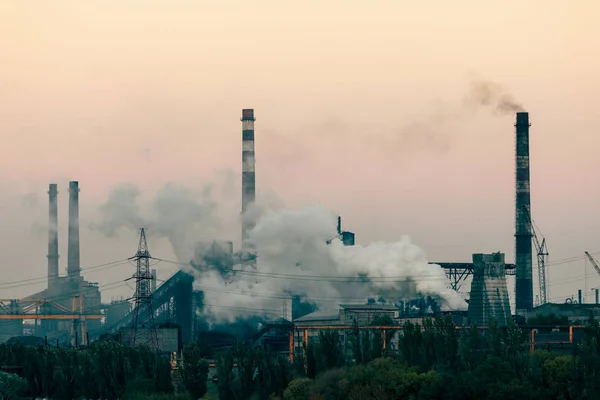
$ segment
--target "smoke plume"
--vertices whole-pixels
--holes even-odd
[[[141,191],[135,185],[127,184],[114,189],[100,209],[102,219],[90,226],[108,236],[116,236],[121,229],[136,230],[146,226],[148,234],[168,238],[179,261],[188,265],[182,267],[195,276],[195,288],[203,292],[204,315],[212,325],[239,321],[241,317],[256,316],[275,318],[282,316],[284,308],[291,312],[293,297],[316,304],[321,308],[335,308],[344,303],[365,303],[370,299],[383,299],[390,303],[427,296],[437,299],[445,309],[464,309],[466,304],[460,294],[448,288],[446,274],[440,266],[428,264],[425,253],[405,236],[395,243],[374,242],[366,246],[344,246],[337,236],[337,216],[320,206],[311,206],[296,210],[283,209],[275,200],[265,204],[258,203],[250,213],[257,222],[248,239],[257,254],[233,251],[232,243],[223,239],[223,228],[228,224],[227,217],[222,217],[221,202],[216,199],[214,184],[208,185],[198,192],[171,183],[161,189],[146,208],[141,206]],[[229,212],[230,220],[239,227],[239,218],[230,218],[235,212]],[[256,260],[257,269],[247,266],[249,260]]]
[[[445,309],[463,309],[467,306],[460,294],[448,288],[445,273],[440,266],[428,264],[424,252],[405,236],[395,243],[376,242],[366,246],[345,246],[336,238],[328,246],[326,242],[337,236],[336,227],[336,216],[320,206],[312,206],[297,210],[287,210],[265,214],[249,234],[249,239],[257,250],[257,271],[238,270],[229,274],[224,274],[224,268],[211,265],[196,273],[196,286],[204,291],[205,311],[212,316],[215,322],[234,322],[243,310],[273,317],[281,316],[285,301],[293,295],[299,295],[326,308],[335,308],[341,303],[364,303],[371,297],[382,297],[391,302],[414,298],[418,295],[429,296],[439,299]],[[205,258],[203,265],[211,264]]]
[[[159,237],[168,239],[179,262],[188,262],[193,258],[198,242],[218,239],[220,234],[228,230],[228,223],[236,224],[238,220],[228,221],[222,217],[224,199],[232,197],[234,184],[228,173],[225,178],[203,186],[199,191],[173,183],[168,183],[158,191],[149,203],[143,203],[141,188],[133,184],[122,184],[111,191],[107,201],[99,207],[100,219],[89,225],[90,229],[101,232],[108,237],[117,237],[122,230],[131,232],[145,227],[149,237]]]
[[[503,115],[511,113],[520,112],[524,111],[524,107],[516,101],[512,95],[502,86],[496,83],[482,80],[476,80],[471,82],[471,86],[470,91],[466,99],[467,104],[490,108],[497,114]]]

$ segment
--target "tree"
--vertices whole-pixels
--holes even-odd
[[[28,383],[26,379],[21,378],[17,375],[0,371],[0,400],[15,400],[19,399],[24,398],[28,388]]]
[[[207,378],[209,370],[208,363],[203,356],[204,352],[198,343],[189,343],[184,346],[182,354],[183,358],[183,361],[180,366],[179,371],[183,385],[194,399],[200,399],[207,393]]]

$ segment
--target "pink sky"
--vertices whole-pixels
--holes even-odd
[[[574,257],[579,259],[549,267],[550,298],[560,302],[580,288],[600,287],[600,279],[589,266],[585,282],[583,251],[600,252],[600,222],[596,222],[600,193],[597,182],[600,117],[597,98],[600,88],[597,17],[600,5],[593,1],[497,1],[411,2],[384,0],[371,2],[344,0],[285,2],[272,0],[140,1],[97,0],[40,2],[5,0],[0,3],[0,180],[5,189],[0,194],[0,249],[3,255],[2,282],[43,276],[46,272],[45,234],[31,234],[31,224],[45,224],[47,183],[59,182],[61,226],[66,226],[67,180],[80,180],[82,220],[91,220],[112,187],[123,182],[135,182],[149,194],[170,180],[198,188],[218,170],[241,171],[241,108],[255,108],[258,194],[275,193],[290,207],[318,202],[343,215],[345,228],[355,231],[360,244],[378,240],[394,241],[406,232],[422,247],[433,261],[469,261],[473,252],[503,251],[513,260],[514,117],[461,107],[472,75],[503,84],[531,113],[532,215],[547,238],[552,262]],[[82,264],[88,266],[123,258],[135,252],[136,237],[116,241],[82,230]],[[0,289],[0,297],[22,296],[41,288],[43,284]],[[88,277],[105,285],[132,274],[127,269]],[[155,255],[173,258],[166,243],[154,243]],[[35,193],[39,200],[27,210],[22,203],[23,195]],[[416,140],[389,141],[390,135],[420,134]],[[66,260],[66,228],[61,233],[61,261]],[[423,140],[421,134],[433,132],[433,145]],[[128,287],[114,293],[128,296]],[[414,131],[424,123],[428,129]]]

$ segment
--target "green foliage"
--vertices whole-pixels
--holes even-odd
[[[258,396],[258,398],[267,398],[271,395],[281,396],[291,378],[291,368],[287,359],[275,354],[267,348],[253,346],[243,343],[238,343],[233,348],[226,351],[218,357],[217,370],[219,399],[224,400],[245,400]],[[233,365],[237,364],[237,368]]]
[[[154,393],[173,393],[173,387],[170,375],[170,366],[168,360],[161,358],[147,348],[129,348],[112,341],[99,341],[91,343],[86,349],[67,349],[39,346],[35,347],[18,344],[0,344],[0,365],[23,366],[20,374],[27,383],[26,395],[30,397],[61,398],[77,398],[82,397],[91,398],[116,399],[135,392],[142,391],[147,395]]]
[[[600,324],[592,315],[587,323],[583,341],[575,347],[573,354],[556,354],[544,351],[530,351],[526,334],[511,320],[502,328],[494,321],[484,330],[476,328],[457,329],[450,317],[441,317],[425,321],[421,327],[408,323],[404,325],[396,354],[389,351],[378,356],[382,337],[381,331],[355,326],[347,334],[348,345],[355,355],[356,363],[333,366],[337,356],[335,352],[326,355],[333,361],[318,363],[324,352],[317,344],[312,344],[313,352],[306,351],[308,368],[312,358],[314,366],[308,377],[313,379],[295,380],[284,393],[291,399],[327,400],[331,399],[364,400],[410,399],[414,400],[443,399],[492,399],[579,400],[600,398]],[[391,325],[389,321],[374,321],[374,325]],[[331,345],[322,334],[318,341]]]
[[[309,391],[313,380],[306,378],[298,378],[291,381],[283,393],[283,400],[306,400],[310,392]]]
[[[86,349],[75,350],[0,344],[0,366],[22,366],[17,371],[19,375],[0,373],[0,400],[41,397],[56,399],[60,398],[186,400],[206,398],[225,400],[369,400],[408,399],[412,400],[447,399],[583,400],[600,398],[600,324],[592,315],[586,325],[583,338],[570,354],[556,354],[545,351],[530,352],[525,333],[511,321],[504,328],[493,322],[484,330],[473,327],[458,330],[448,316],[425,321],[421,327],[408,323],[404,325],[395,351],[383,351],[383,340],[390,340],[392,332],[383,333],[374,326],[389,326],[394,322],[378,317],[369,328],[356,326],[346,334],[348,348],[344,347],[337,331],[324,331],[299,354],[295,355],[295,365],[290,365],[287,357],[276,354],[266,348],[240,343],[216,356],[218,384],[209,383],[212,393],[207,394],[207,349],[196,343],[185,345],[178,375],[186,393],[174,394],[169,363],[146,348],[132,349],[110,341],[94,342]],[[345,356],[352,350],[356,362]],[[297,377],[292,380],[292,369]]]
[[[0,399],[5,400],[16,400],[24,398],[27,391],[28,385],[28,381],[14,374],[4,372],[0,372]]]
[[[198,399],[203,397],[207,391],[207,380],[209,369],[208,363],[205,358],[206,352],[198,343],[189,343],[184,346],[183,351],[183,361],[179,367],[178,371],[181,377],[183,386],[189,393],[193,399]]]

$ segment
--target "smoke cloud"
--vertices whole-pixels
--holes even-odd
[[[282,209],[281,203],[273,200],[253,207],[252,216],[258,221],[248,238],[257,255],[233,251],[232,243],[224,240],[223,229],[228,223],[227,218],[221,218],[218,185],[210,184],[198,191],[170,183],[161,188],[146,208],[142,207],[140,189],[133,184],[124,184],[114,189],[100,209],[101,218],[90,227],[110,237],[116,237],[121,230],[135,230],[146,226],[148,234],[167,238],[184,269],[195,276],[195,287],[203,292],[204,315],[211,324],[233,323],[243,317],[255,315],[271,318],[282,317],[284,308],[291,310],[292,295],[316,304],[321,308],[335,308],[344,303],[364,303],[373,298],[382,298],[391,303],[427,296],[437,299],[445,309],[465,309],[466,304],[460,294],[448,288],[446,274],[440,266],[428,264],[425,253],[405,235],[396,243],[375,242],[365,246],[344,246],[337,236],[337,216],[321,206],[311,206],[295,210]],[[257,269],[248,267],[246,261],[256,259]],[[229,218],[239,228],[240,218]]]
[[[117,237],[121,231],[134,231],[143,227],[147,229],[148,236],[168,239],[179,262],[188,262],[193,258],[198,242],[209,241],[219,238],[221,234],[231,230],[230,225],[239,223],[235,218],[225,219],[222,212],[227,209],[227,198],[233,198],[234,180],[231,173],[224,173],[212,182],[197,190],[173,183],[166,183],[148,203],[143,203],[142,192],[136,185],[128,183],[120,185],[111,191],[106,202],[99,207],[100,218],[89,225],[90,230],[98,231],[109,237]]]
[[[425,253],[405,236],[395,243],[376,242],[366,246],[345,246],[336,238],[328,246],[326,242],[337,236],[335,215],[321,206],[312,206],[297,210],[287,210],[270,212],[263,216],[249,234],[249,238],[257,252],[257,271],[238,270],[224,275],[224,268],[216,266],[219,262],[211,264],[207,257],[200,264],[206,266],[196,273],[196,286],[204,291],[205,311],[217,323],[234,322],[244,309],[268,316],[281,316],[285,301],[292,295],[299,295],[325,308],[335,308],[341,303],[364,303],[370,298],[383,297],[389,302],[411,299],[418,295],[429,296],[439,299],[445,309],[466,309],[466,303],[460,294],[448,288],[445,273],[440,266],[428,264]]]
[[[520,112],[524,111],[524,107],[518,102],[514,98],[504,87],[496,83],[483,80],[472,80],[469,93],[465,100],[469,104],[493,109],[494,114],[505,115],[511,113]]]

